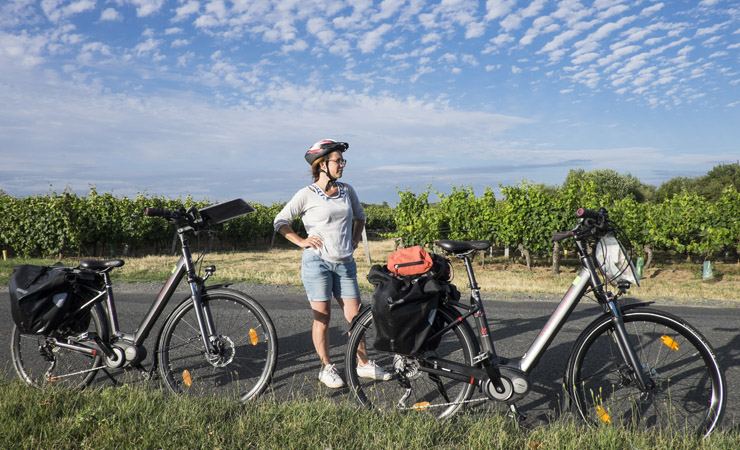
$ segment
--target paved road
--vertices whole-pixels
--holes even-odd
[[[312,346],[310,333],[311,315],[302,292],[294,289],[256,286],[237,286],[242,290],[252,295],[267,309],[277,328],[280,352],[272,389],[268,394],[280,399],[328,396],[341,400],[349,395],[346,389],[331,391],[321,388],[316,380],[319,363]],[[740,308],[694,307],[671,306],[665,301],[656,306],[682,317],[699,329],[713,344],[728,380],[728,407],[722,428],[736,428],[740,422],[740,318]],[[578,334],[600,309],[589,302],[578,307],[532,374],[533,391],[517,406],[533,420],[545,420],[553,409],[557,408],[564,366],[571,344]],[[486,299],[486,308],[497,345],[496,350],[501,356],[516,357],[524,353],[556,306],[552,299],[522,295],[515,300]],[[153,291],[136,287],[121,286],[116,298],[119,311],[121,328],[131,332],[156,295]],[[9,354],[9,338],[11,326],[8,293],[4,289],[0,294],[0,317],[6,318],[0,323],[0,373],[6,377],[15,377]],[[347,327],[339,310],[334,309],[331,329],[332,357],[343,371],[342,355]],[[138,383],[142,381],[125,372],[117,377]],[[105,377],[98,377],[98,384],[110,383]]]

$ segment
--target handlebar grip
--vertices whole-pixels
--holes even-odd
[[[579,218],[599,220],[603,218],[603,214],[602,211],[596,211],[584,208],[579,208],[576,213],[576,216]]]
[[[559,242],[566,239],[571,238],[575,236],[573,231],[567,231],[563,232],[557,232],[553,233],[553,241],[555,242]]]
[[[170,210],[159,208],[146,208],[145,211],[145,215],[151,217],[169,217],[174,213]]]

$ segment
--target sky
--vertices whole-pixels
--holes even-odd
[[[397,204],[399,190],[451,192],[452,186],[473,188],[475,193],[526,182],[560,185],[571,169],[611,169],[656,186],[672,178],[701,176],[717,165],[740,161],[740,4],[735,0],[533,0],[381,0],[0,0],[0,190],[18,197],[68,190],[86,196],[91,187],[120,196],[144,195],[224,201],[237,197],[267,205],[289,200],[296,191],[311,182],[304,154],[314,142],[327,138],[349,142],[343,180],[356,188],[363,202]]]

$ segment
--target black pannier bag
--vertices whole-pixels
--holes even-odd
[[[21,265],[15,267],[9,283],[11,314],[14,322],[22,333],[39,334],[46,334],[56,329],[64,320],[73,307],[74,287],[72,281],[74,277],[69,268],[52,266]]]
[[[459,299],[459,293],[454,286],[446,282],[425,274],[412,277],[396,277],[385,266],[373,265],[367,278],[375,287],[372,303],[373,322],[376,332],[376,337],[373,345],[376,350],[408,355],[412,355],[422,351],[433,350],[440,342],[425,342],[435,328],[437,308],[440,302],[448,298]]]

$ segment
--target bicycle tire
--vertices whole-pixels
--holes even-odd
[[[278,345],[275,328],[268,314],[257,301],[245,294],[231,289],[220,288],[208,290],[202,295],[202,302],[210,308],[217,335],[211,339],[219,353],[209,357],[206,353],[196,317],[192,298],[186,299],[171,313],[162,329],[158,346],[158,365],[162,378],[173,393],[201,396],[210,396],[214,395],[246,401],[261,394],[270,383],[276,366]]]
[[[613,327],[610,317],[605,316],[595,321],[578,337],[567,365],[566,383],[581,417],[591,425],[619,424],[628,428],[640,430],[659,429],[663,432],[687,431],[706,436],[715,429],[722,417],[726,400],[726,383],[711,346],[701,334],[680,318],[662,311],[640,308],[624,312],[625,327],[638,358],[648,376],[655,384],[655,388],[646,393],[641,392],[628,367],[623,361],[612,335]]]
[[[85,345],[91,348],[96,348],[95,344],[89,339],[79,337],[86,331],[75,330],[75,332],[59,331],[45,335],[27,334],[21,333],[17,326],[13,326],[11,338],[11,358],[16,372],[20,379],[32,386],[40,388],[50,385],[83,389],[91,383],[103,365],[103,354],[99,350],[94,356],[72,349],[60,346],[59,343],[73,343]],[[96,332],[104,342],[108,340],[108,331],[107,324],[104,320],[105,314],[100,304],[96,303],[90,309],[91,317],[86,332]]]
[[[465,321],[457,322],[458,314],[449,308],[440,308],[436,313],[445,325],[452,323],[457,323],[441,337],[440,343],[434,351],[423,353],[417,357],[408,357],[376,350],[372,346],[375,336],[372,313],[370,308],[361,313],[351,328],[345,355],[346,366],[345,371],[350,389],[360,404],[368,408],[385,412],[402,409],[423,411],[441,418],[449,417],[457,412],[472,395],[474,388],[472,384],[449,378],[439,379],[439,384],[434,380],[434,376],[419,370],[418,366],[424,357],[432,356],[473,366],[473,358],[477,353],[477,342],[469,325]],[[357,351],[364,343],[369,359],[375,361],[376,365],[394,374],[389,381],[381,381],[359,377],[356,369],[358,362]]]

